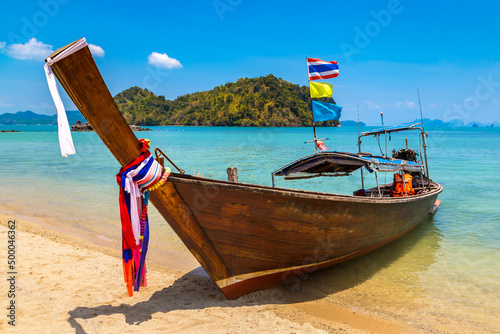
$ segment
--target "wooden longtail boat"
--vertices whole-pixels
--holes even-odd
[[[374,190],[367,190],[367,196],[354,196],[323,193],[231,182],[186,175],[182,173],[172,173],[165,184],[150,194],[150,200],[227,298],[233,299],[250,292],[275,286],[294,276],[320,269],[364,254],[380,247],[398,238],[415,228],[431,211],[442,188],[439,184],[430,181],[426,183],[427,190],[421,194],[405,197],[370,197],[369,193],[382,195],[390,185],[382,186]],[[77,107],[121,165],[127,165],[141,153],[141,145],[121,114],[100,74],[88,47],[84,46],[60,59],[53,61],[57,56],[71,48],[73,43],[54,52],[48,60],[54,74]],[[368,163],[359,159],[362,154],[347,156],[358,168]]]

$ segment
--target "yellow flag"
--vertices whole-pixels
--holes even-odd
[[[333,85],[326,83],[313,82],[309,82],[310,90],[310,94],[311,98],[331,97],[333,93],[333,88],[332,90]]]

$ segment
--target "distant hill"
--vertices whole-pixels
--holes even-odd
[[[425,118],[424,119],[424,126],[429,127],[448,127],[452,126],[448,123],[443,122],[443,121],[438,119],[432,120]],[[421,119],[417,119],[413,122],[416,123],[421,123]]]
[[[146,89],[135,87],[126,90],[116,95],[115,100],[129,124],[146,125],[181,125],[252,126],[311,126],[312,116],[310,108],[309,88],[305,86],[300,87],[270,75],[265,77],[250,79],[240,79],[235,83],[228,83],[208,91],[184,95],[174,100],[167,100],[162,96],[158,96]],[[50,115],[38,114],[28,110],[11,113],[0,114],[0,125],[57,125],[57,115]],[[500,127],[500,123],[495,121],[491,123],[471,122],[466,124],[457,118],[447,122],[437,119],[432,120],[425,117],[424,121],[425,127],[471,127],[475,125],[479,127]],[[66,111],[69,124],[74,124],[78,121],[87,122],[78,110]],[[343,127],[358,126],[357,121],[346,120],[340,122]],[[330,126],[340,123],[335,121],[317,123],[320,126]],[[420,123],[421,119],[416,119],[414,123]],[[365,122],[360,122],[360,126],[366,126]],[[332,98],[328,101],[335,103]]]
[[[470,122],[466,125],[464,126],[471,127],[499,127],[500,125],[500,123],[499,122],[487,123],[476,122],[472,121],[474,122]]]
[[[119,108],[129,124],[146,125],[194,125],[217,126],[308,126],[312,125],[311,101],[309,93],[309,87],[293,84],[270,74],[266,76],[257,78],[242,78],[233,83],[228,83],[216,87],[208,91],[197,92],[181,96],[173,100],[168,100],[163,96],[158,96],[149,90],[138,87],[132,87],[118,94],[114,98]],[[318,125],[329,126],[339,123],[336,121],[328,121]],[[333,99],[322,99],[326,101],[334,102]]]
[[[356,127],[358,126],[358,122],[356,121],[351,120],[347,120],[345,121],[341,121],[341,126],[344,127]],[[363,122],[359,122],[359,125],[361,127],[363,127],[367,125]]]
[[[493,125],[495,127],[499,127],[500,123],[499,122],[485,123],[477,122],[473,121],[466,124],[461,120],[457,119],[453,119],[447,122],[437,119],[433,120],[427,119],[429,118],[424,118],[424,123],[425,127],[472,127],[473,125],[477,125],[477,127],[489,127]],[[421,119],[417,119],[413,122],[418,123],[416,122],[421,123]]]
[[[20,111],[16,113],[7,113],[0,115],[0,124],[10,125],[13,124],[53,124],[54,118],[53,116],[37,114],[31,111],[26,111],[22,112]]]
[[[38,114],[31,111],[20,111],[15,113],[5,113],[0,115],[0,124],[7,125],[53,125],[57,124],[57,115],[50,115]],[[79,120],[86,123],[85,119],[77,109],[72,111],[68,111],[66,112],[68,119],[69,124],[75,124],[77,120]]]

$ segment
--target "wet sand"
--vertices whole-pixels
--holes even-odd
[[[128,297],[123,281],[118,249],[113,249],[89,242],[77,236],[47,227],[22,217],[0,214],[0,233],[3,246],[7,241],[8,220],[15,220],[16,224],[16,310],[15,327],[8,324],[5,315],[0,318],[0,332],[25,333],[125,333],[135,331],[182,333],[259,333],[263,331],[277,333],[422,333],[417,327],[373,314],[365,313],[342,306],[312,295],[314,291],[295,290],[285,287],[256,292],[229,302],[200,268],[188,272],[176,270],[152,262],[148,262],[148,287],[143,288],[132,297]],[[0,254],[0,262],[6,267],[7,247]],[[2,279],[1,290],[8,291],[6,280]]]

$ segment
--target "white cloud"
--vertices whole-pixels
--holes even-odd
[[[12,107],[13,105],[13,104],[5,102],[1,99],[0,100],[0,107]]]
[[[373,102],[369,100],[365,100],[364,103],[367,107],[367,108],[372,109],[379,109],[381,108],[380,105]]]
[[[464,107],[468,110],[467,108],[474,109],[479,107],[480,105],[480,103],[478,99],[469,98],[465,98],[467,99],[464,99]]]
[[[398,108],[402,108],[413,109],[417,108],[417,105],[412,101],[408,101],[410,100],[406,99],[403,101],[399,101],[394,104],[395,107]]]
[[[430,108],[435,109],[439,107],[439,105],[435,103],[431,103],[429,106]]]
[[[156,52],[152,52],[148,57],[148,63],[154,67],[170,69],[178,68],[182,68],[182,66],[179,60],[170,57],[166,54],[165,53],[161,54]]]
[[[0,42],[0,50],[4,48],[6,44],[6,42]]]
[[[98,57],[104,57],[105,53],[103,49],[99,46],[92,44],[89,43],[88,46],[93,56]]]
[[[47,58],[53,52],[52,45],[45,44],[41,42],[36,40],[36,38],[31,38],[27,43],[23,44],[12,44],[6,47],[4,46],[6,50],[7,55],[13,58],[24,60],[43,60]]]

